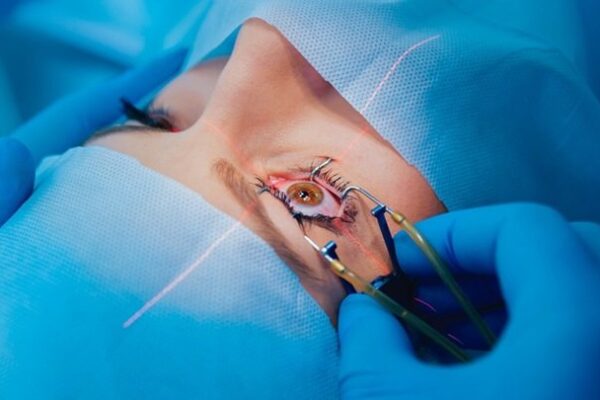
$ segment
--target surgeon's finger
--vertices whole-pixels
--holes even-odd
[[[600,267],[600,225],[590,222],[576,222],[571,224],[572,227],[579,236],[586,246]]]
[[[9,137],[7,138],[0,138],[0,227],[7,221],[26,199],[32,191],[34,179],[34,167],[33,160],[29,152],[25,146],[17,140]]]
[[[374,300],[366,295],[356,294],[347,297],[342,303],[340,308],[338,329],[340,341],[342,375],[351,373],[350,370],[358,366],[364,371],[376,370],[379,365],[393,365],[405,358],[405,362],[416,365],[417,361],[413,356],[410,342],[401,325],[394,316],[385,310]],[[402,356],[398,359],[398,354]]]
[[[459,273],[498,273],[502,289],[510,308],[518,303],[528,302],[526,307],[513,307],[517,310],[512,315],[525,310],[529,312],[536,307],[550,308],[567,305],[574,297],[581,301],[583,295],[591,299],[591,285],[582,284],[582,276],[591,278],[591,282],[596,282],[596,268],[592,268],[593,260],[567,222],[557,212],[545,207],[527,204],[489,207],[446,214],[423,223],[419,227],[443,258]],[[426,267],[422,257],[408,257],[401,258],[409,270],[418,270]],[[396,243],[401,255],[404,244],[401,240]],[[565,296],[573,297],[565,300]]]
[[[394,241],[399,264],[404,271],[410,276],[420,280],[439,279],[438,276],[431,263],[427,258],[422,248],[419,247],[405,230],[400,230],[394,237]],[[428,244],[431,244],[438,252],[445,247],[445,240],[444,233],[447,228],[445,224],[447,224],[454,219],[453,215],[444,214],[439,216],[433,217],[416,223],[415,227]],[[463,274],[466,272],[454,263],[449,263],[447,258],[446,261],[453,274],[458,275]],[[437,221],[447,221],[442,225]],[[446,254],[450,258],[453,254]]]
[[[30,149],[36,164],[46,155],[61,153],[71,147],[81,144],[95,131],[113,122],[122,115],[120,98],[126,97],[134,101],[139,99],[170,79],[179,71],[186,54],[186,50],[177,50],[166,54],[145,65],[125,73],[109,81],[66,97],[58,101],[19,128],[12,135],[20,140]]]

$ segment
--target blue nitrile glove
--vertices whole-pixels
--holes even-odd
[[[70,148],[81,144],[97,130],[113,122],[122,115],[120,98],[125,97],[133,101],[140,99],[171,78],[179,71],[186,54],[184,49],[170,52],[143,66],[124,73],[112,80],[63,98],[20,127],[8,138],[0,139],[0,226],[7,220],[30,194],[33,186],[35,165],[46,155],[59,154]]]
[[[600,399],[600,382],[597,371],[600,364],[600,313],[597,306],[600,289],[600,265],[592,248],[597,240],[583,241],[577,232],[598,234],[598,226],[589,225],[575,229],[553,210],[535,205],[518,204],[462,211],[439,216],[418,224],[419,229],[450,264],[459,280],[467,276],[478,277],[496,275],[510,315],[503,334],[494,349],[488,354],[466,365],[443,366],[426,364],[415,358],[404,330],[394,317],[365,295],[351,295],[343,302],[340,310],[339,329],[341,352],[341,391],[343,399],[433,399],[437,398],[452,399]],[[428,263],[402,234],[395,238],[399,256],[408,273],[424,277],[433,273]]]

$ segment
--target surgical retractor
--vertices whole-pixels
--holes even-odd
[[[469,318],[480,332],[490,347],[495,343],[496,339],[495,335],[484,320],[471,301],[467,297],[454,278],[449,268],[431,245],[420,233],[412,223],[402,214],[393,210],[380,201],[364,188],[354,185],[345,188],[341,196],[343,202],[351,192],[355,191],[363,195],[378,206],[373,210],[381,209],[383,212],[379,212],[378,221],[381,227],[382,223],[387,229],[387,224],[381,216],[384,212],[389,214],[392,220],[402,228],[407,233],[410,238],[421,250],[431,263],[434,269],[444,283],[456,299]],[[390,245],[387,243],[390,239],[391,235],[382,230],[388,251],[392,257],[396,257],[395,250],[395,246],[391,242],[394,252],[390,251]]]

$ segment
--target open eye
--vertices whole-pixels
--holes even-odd
[[[277,191],[285,195],[288,204],[292,211],[308,217],[323,216],[333,218],[338,217],[342,211],[341,202],[338,197],[316,182],[303,180],[292,180],[278,179],[271,183]]]

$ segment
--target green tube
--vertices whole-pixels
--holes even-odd
[[[488,344],[492,347],[496,341],[496,336],[484,320],[472,303],[467,297],[454,278],[449,268],[433,248],[423,237],[414,226],[403,216],[396,212],[390,212],[393,220],[400,225],[423,252],[432,264],[435,270],[457,300],[469,318],[480,332]]]
[[[334,273],[347,281],[357,289],[371,296],[379,303],[390,312],[395,315],[408,325],[429,338],[446,350],[457,359],[462,362],[466,362],[471,359],[462,349],[442,334],[382,292],[377,289],[368,282],[348,269],[338,260],[327,258],[330,264]]]

